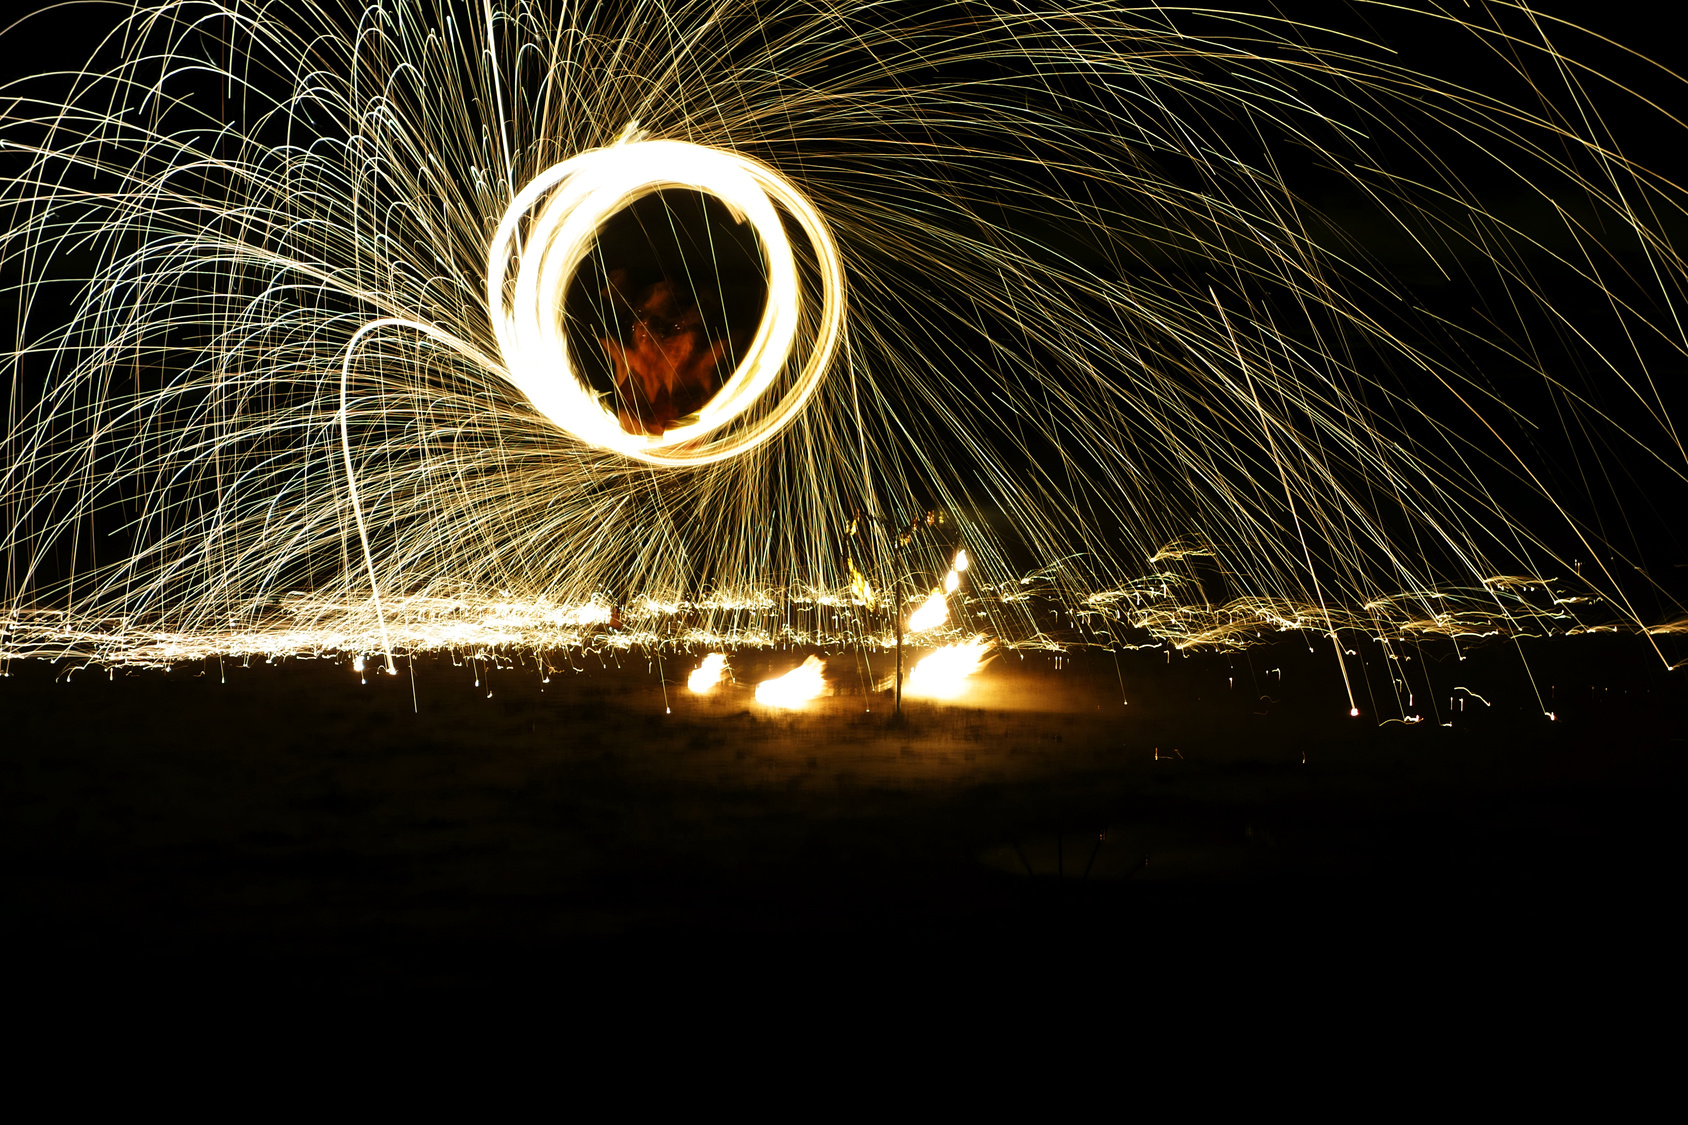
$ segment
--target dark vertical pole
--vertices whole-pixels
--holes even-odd
[[[900,721],[902,715],[901,708],[904,668],[904,656],[903,652],[904,628],[902,617],[903,603],[901,597],[901,572],[904,553],[899,544],[896,564],[898,568],[893,574],[893,609],[895,624],[896,650],[895,703],[895,718]]]

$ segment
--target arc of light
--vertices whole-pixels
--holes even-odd
[[[1336,657],[1350,705],[1350,715],[1357,717],[1359,713],[1340,643],[1320,586],[1300,519],[1295,507],[1293,493],[1266,414],[1253,381],[1251,369],[1241,350],[1227,315],[1213,288],[1209,287],[1210,296],[1225,328],[1234,353],[1248,383],[1250,394],[1260,418],[1262,429],[1285,491],[1286,501],[1302,547],[1305,561]]]
[[[358,344],[367,336],[383,328],[402,327],[414,329],[494,371],[498,370],[498,365],[466,343],[432,325],[404,318],[388,317],[366,323],[355,332],[347,345],[342,362],[338,424],[350,500],[370,583],[388,673],[396,675],[391,643],[380,598],[378,581],[357,487],[349,440],[348,391],[351,361]]]

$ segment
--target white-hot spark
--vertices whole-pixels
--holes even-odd
[[[1680,251],[1683,79],[1608,38],[1513,1],[1318,4],[1321,24],[1215,8],[1040,0],[877,5],[713,0],[452,3],[445,0],[93,0],[42,5],[0,27],[8,59],[47,39],[87,43],[87,61],[7,74],[0,124],[0,240],[8,401],[0,431],[0,657],[153,666],[228,656],[386,658],[435,651],[882,649],[907,629],[934,643],[988,631],[1001,646],[1117,645],[1139,632],[1183,649],[1249,646],[1287,629],[1327,638],[1354,710],[1346,653],[1363,636],[1431,690],[1421,639],[1630,631],[1665,655],[1688,619],[1627,513],[1688,508],[1678,372],[1688,351],[1688,261]],[[1495,51],[1508,63],[1493,74],[1458,70]]]

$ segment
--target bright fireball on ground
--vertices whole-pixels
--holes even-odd
[[[984,637],[976,637],[968,641],[942,647],[921,660],[912,671],[904,688],[907,695],[952,701],[962,695],[969,685],[969,679],[988,662],[993,641]]]
[[[796,669],[784,676],[762,682],[756,689],[756,701],[764,705],[788,708],[800,708],[821,693],[824,687],[823,672],[826,664],[817,656],[811,655]]]
[[[704,659],[700,666],[689,675],[688,686],[691,691],[698,694],[705,694],[710,692],[724,680],[727,672],[727,656],[723,653],[710,653]]]

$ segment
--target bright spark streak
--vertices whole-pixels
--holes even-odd
[[[1683,189],[1590,122],[1621,119],[1680,148],[1682,124],[1621,79],[1557,95],[1598,39],[1562,23],[1548,40],[1525,5],[1489,5],[1469,24],[1428,0],[1365,7],[1440,34],[1513,44],[1524,102],[1412,52],[1296,24],[1062,0],[949,8],[811,6],[773,23],[749,0],[702,5],[544,5],[487,0],[485,22],[456,20],[442,0],[250,5],[145,0],[87,7],[100,56],[80,71],[11,79],[0,125],[0,256],[10,263],[6,425],[0,428],[0,661],[66,656],[162,667],[207,657],[565,647],[889,646],[873,593],[900,588],[870,535],[849,562],[832,547],[838,517],[898,493],[981,514],[951,565],[1000,644],[1095,643],[1096,629],[1140,629],[1181,649],[1246,647],[1287,629],[1417,639],[1688,631],[1680,605],[1644,620],[1628,599],[1646,561],[1597,540],[1587,514],[1623,505],[1617,476],[1679,491],[1688,478],[1670,373],[1683,353],[1684,262],[1660,216],[1683,210]],[[669,187],[700,192],[738,220],[767,295],[720,393],[663,433],[629,433],[581,381],[589,335],[568,336],[559,306],[616,214]],[[1508,300],[1448,328],[1497,347],[1505,378],[1545,389],[1503,404],[1522,426],[1556,428],[1586,462],[1581,496],[1505,433],[1466,347],[1436,344],[1410,286],[1315,222],[1279,168],[1310,153],[1342,198],[1369,199],[1428,255]],[[1556,245],[1579,247],[1566,287],[1536,284],[1515,263]],[[1509,347],[1545,316],[1577,352],[1561,365]],[[1493,485],[1514,480],[1565,517],[1525,527]],[[1514,188],[1533,200],[1585,200],[1521,234]],[[1223,573],[1232,598],[1216,603],[1195,567]],[[1036,93],[1051,66],[1073,87],[1056,98]],[[0,32],[27,61],[28,19]],[[680,271],[709,282],[713,247]],[[1149,246],[1169,248],[1148,271],[1126,269]],[[1162,155],[1199,174],[1167,178]]]

